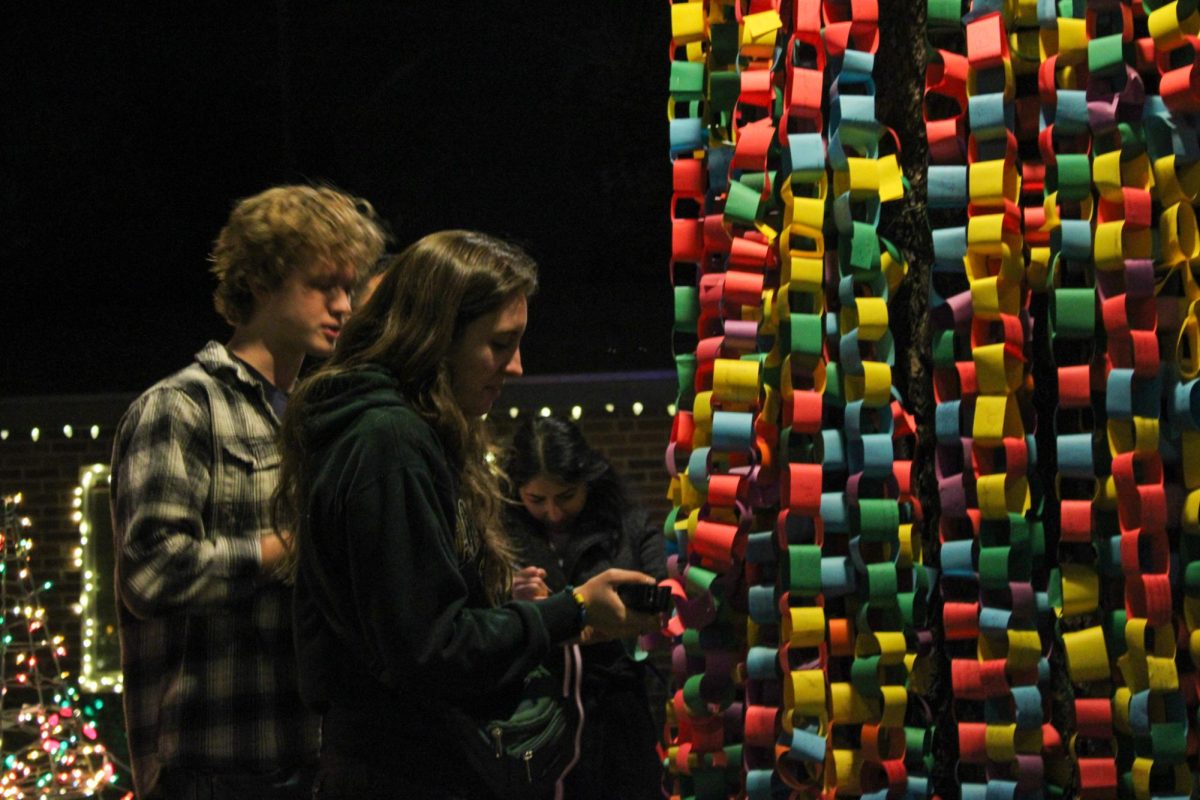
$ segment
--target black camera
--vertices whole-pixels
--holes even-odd
[[[654,614],[658,614],[666,612],[670,609],[672,596],[670,587],[661,586],[650,584],[620,584],[615,588],[625,607],[633,611]]]

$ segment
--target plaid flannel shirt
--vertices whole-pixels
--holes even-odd
[[[209,342],[193,364],[148,389],[124,414],[115,439],[112,472],[114,537],[126,724],[136,790],[140,798],[152,795],[164,767],[176,766],[227,773],[266,772],[316,760],[320,719],[306,710],[298,696],[289,586],[256,580],[260,564],[259,536],[270,529],[270,499],[278,478],[277,418],[267,402],[262,385],[219,343]]]

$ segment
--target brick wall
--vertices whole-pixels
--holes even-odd
[[[74,557],[80,541],[78,524],[73,520],[75,492],[83,471],[95,463],[109,463],[114,426],[132,397],[125,394],[0,400],[0,495],[24,494],[23,513],[33,521],[31,567],[37,582],[52,581],[52,588],[42,595],[49,631],[66,637],[67,654],[63,667],[78,676],[81,656],[81,619],[75,611],[84,582]],[[506,412],[517,407],[520,415],[534,414],[546,406],[563,415],[575,404],[584,410],[578,424],[592,445],[605,453],[626,483],[631,495],[661,523],[670,507],[665,495],[668,481],[662,461],[672,420],[666,411],[674,392],[674,374],[645,373],[619,376],[608,375],[541,377],[516,381],[506,389],[498,410],[488,418],[496,443],[505,442],[517,423]],[[642,403],[642,414],[633,413],[633,402]],[[64,424],[74,427],[70,438],[63,431]],[[37,441],[30,436],[34,426],[40,430]]]

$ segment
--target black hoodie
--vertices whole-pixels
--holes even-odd
[[[455,777],[464,768],[438,710],[450,703],[483,715],[503,708],[522,679],[555,645],[578,634],[580,625],[575,601],[565,592],[539,603],[515,602],[489,608],[475,559],[462,560],[453,547],[456,525],[462,524],[455,472],[433,428],[405,403],[394,375],[380,367],[362,367],[319,384],[311,394],[303,434],[311,471],[301,529],[294,612],[301,690],[305,702],[324,714],[323,748],[358,759],[388,753],[387,769],[401,776],[418,769],[422,777]]]

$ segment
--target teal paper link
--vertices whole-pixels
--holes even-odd
[[[1065,477],[1085,479],[1096,477],[1094,459],[1093,432],[1065,434],[1057,436],[1058,465],[1059,473]]]
[[[790,174],[791,180],[812,183],[819,181],[825,174],[826,157],[824,140],[820,133],[788,134],[788,147],[785,153],[785,168]]]
[[[1174,387],[1172,408],[1178,425],[1189,430],[1200,430],[1200,379],[1193,379],[1184,383],[1179,383]]]
[[[850,530],[845,505],[844,492],[828,492],[821,495],[820,512],[826,534],[848,534]]]
[[[1063,258],[1086,262],[1091,260],[1092,254],[1092,225],[1090,220],[1063,219],[1060,226],[1051,232],[1051,247],[1059,252]]]
[[[842,472],[846,470],[846,459],[843,435],[842,431],[837,429],[822,429],[821,433],[822,451],[822,464],[825,472]],[[828,519],[822,510],[822,518]]]
[[[712,424],[712,448],[721,451],[737,452],[748,450],[754,445],[754,415],[749,412],[739,412],[717,411],[713,413]]]
[[[746,790],[748,800],[772,800],[774,791],[772,785],[772,780],[775,773],[774,769],[753,769],[746,772]]]
[[[1035,686],[1013,686],[1012,691],[1012,698],[1015,711],[1014,716],[1014,721],[1018,730],[1039,730],[1042,726],[1042,698],[1041,691]]]
[[[1012,611],[1007,609],[981,606],[979,617],[979,626],[982,633],[995,637],[1001,637],[1006,635],[1011,619]]]
[[[856,439],[851,439],[849,445],[849,470],[852,474],[861,472],[865,477],[883,479],[892,475],[894,467],[894,452],[892,438],[889,434],[867,434]]]
[[[928,169],[927,180],[928,206],[934,209],[958,209],[965,208],[968,202],[968,170],[966,166],[957,165],[947,166],[930,165]]]
[[[747,597],[749,616],[757,625],[776,625],[779,621],[779,610],[776,604],[775,589],[774,585],[755,585],[748,588]]]
[[[757,646],[749,648],[747,653],[746,662],[747,677],[752,680],[765,681],[778,680],[779,676],[778,667],[778,661],[779,651],[774,648]]]
[[[670,151],[671,155],[678,155],[704,149],[704,132],[702,120],[698,118],[687,118],[681,119],[677,118],[670,121],[669,130]]]
[[[934,229],[932,233],[934,256],[933,271],[961,275],[965,273],[963,260],[967,251],[967,235],[965,226],[958,226],[946,228]]]
[[[935,410],[935,438],[939,444],[948,445],[955,445],[962,439],[961,420],[961,400],[953,400],[937,404]]]
[[[941,562],[942,574],[947,577],[958,578],[977,579],[974,563],[974,540],[955,540],[943,543],[941,550]]]
[[[690,454],[688,465],[688,480],[700,490],[707,490],[709,463],[709,447],[698,447]]]
[[[845,234],[851,230],[850,220],[868,224],[874,227],[878,226],[881,216],[881,203],[878,196],[874,195],[858,201],[852,201],[849,190],[836,196],[833,201],[834,217],[839,233]],[[854,216],[855,209],[859,209],[863,213],[858,217]]]
[[[748,533],[745,554],[746,561],[758,564],[772,564],[777,562],[777,552],[775,546],[775,535],[773,531],[764,531]]]
[[[1072,136],[1089,132],[1089,122],[1086,90],[1075,90],[1059,89],[1056,94],[1056,104],[1053,121],[1055,128],[1055,133]]]
[[[1003,94],[998,92],[968,97],[968,111],[971,131],[980,140],[1003,138],[1007,140],[1008,132],[1012,129],[1013,113],[1013,106],[1006,102]]]
[[[829,556],[821,558],[821,574],[822,592],[827,599],[848,595],[856,592],[856,579],[855,572],[849,558],[845,556]]]
[[[788,755],[798,760],[809,762],[823,762],[825,758],[826,742],[825,737],[809,730],[797,727],[793,731]]]
[[[845,426],[847,439],[858,438],[870,433],[878,433],[887,435],[890,439],[895,429],[895,420],[889,407],[880,407],[876,409],[865,405],[862,400],[847,404],[845,414]],[[876,424],[871,424],[871,420],[875,420]]]
[[[1147,149],[1153,159],[1173,154],[1184,163],[1192,163],[1200,159],[1200,141],[1191,117],[1176,115],[1169,111],[1160,95],[1147,95],[1143,112]]]
[[[961,800],[991,800],[986,784],[964,783],[961,788]]]

